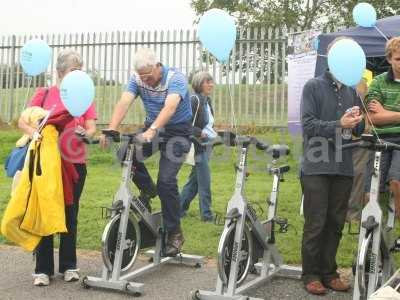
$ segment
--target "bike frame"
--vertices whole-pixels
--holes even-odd
[[[235,227],[235,234],[233,248],[237,250],[232,252],[229,280],[225,284],[218,273],[216,291],[211,291],[199,290],[193,295],[194,299],[209,300],[232,300],[237,299],[262,300],[262,299],[247,297],[242,294],[252,288],[259,286],[268,280],[274,275],[295,278],[300,278],[301,274],[301,268],[288,266],[283,264],[283,259],[278,250],[274,244],[273,235],[273,223],[277,208],[279,185],[281,178],[280,168],[272,168],[273,178],[273,187],[271,192],[267,222],[271,222],[270,230],[266,230],[264,226],[258,219],[254,211],[248,203],[244,194],[244,189],[246,177],[247,159],[249,144],[241,146],[239,164],[237,169],[235,187],[234,193],[227,206],[227,216],[233,213],[236,217],[233,219],[227,218],[224,225],[224,230],[221,236],[218,254],[220,262],[222,259],[221,246],[227,237],[226,234],[232,223]],[[252,236],[257,239],[263,250],[263,257],[261,262],[254,264],[259,274],[256,278],[246,282],[240,287],[237,286],[237,279],[240,260],[240,250],[242,246],[242,242],[245,226],[250,226]]]
[[[138,197],[134,196],[130,189],[131,181],[131,173],[135,148],[134,143],[130,143],[122,163],[122,174],[121,183],[113,201],[113,206],[118,208],[112,208],[111,221],[116,216],[120,215],[120,220],[118,232],[118,238],[116,246],[113,265],[112,266],[102,265],[102,277],[96,277],[88,276],[83,279],[84,286],[102,288],[130,292],[137,296],[143,293],[143,288],[144,284],[135,282],[129,280],[139,277],[157,268],[162,264],[169,263],[182,264],[199,267],[204,264],[204,257],[200,256],[181,254],[176,257],[163,257],[162,253],[164,235],[162,227],[162,217],[161,212],[151,213],[148,210]],[[135,228],[138,246],[139,250],[142,234],[140,230],[139,221],[143,222],[156,238],[155,249],[147,251],[146,255],[151,256],[152,263],[141,268],[127,273],[122,274],[122,262],[124,250],[129,249],[135,245],[131,241],[126,238],[127,228],[129,219],[131,219]],[[104,249],[111,220],[103,232],[102,243]],[[107,260],[103,250],[103,263]],[[134,262],[137,257],[133,258]],[[123,205],[115,205],[121,203]]]
[[[355,281],[353,295],[353,300],[365,299],[369,298],[375,291],[378,285],[379,276],[381,276],[382,283],[387,281],[394,272],[394,263],[389,250],[388,243],[384,234],[383,221],[383,213],[379,203],[380,183],[381,173],[380,164],[382,153],[376,150],[374,157],[373,172],[371,182],[369,201],[362,210],[361,223],[359,238]],[[394,227],[394,204],[391,196],[389,202],[388,220],[387,227],[387,232],[390,232]],[[364,258],[368,255],[368,247],[371,242],[372,244],[370,258],[370,262],[368,278],[368,287],[364,281],[365,275],[365,266],[366,262]],[[379,264],[381,261],[383,264],[382,275],[379,274]]]

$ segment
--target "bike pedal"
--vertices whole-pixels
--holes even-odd
[[[289,224],[288,225],[288,220],[287,218],[275,217],[274,219],[275,223],[279,225],[280,226],[279,231],[281,233],[286,233],[288,232],[288,228]]]
[[[225,217],[218,213],[216,213],[215,216],[215,225],[223,226],[225,223]]]
[[[119,200],[115,202],[114,201],[111,207],[105,207],[103,206],[101,207],[102,211],[102,218],[104,219],[108,219],[112,217],[113,213],[113,212],[117,211],[121,211],[123,208],[123,202],[120,200]]]
[[[106,207],[102,206],[101,209],[101,215],[102,219],[110,219],[112,215],[112,212],[110,208],[108,207]]]

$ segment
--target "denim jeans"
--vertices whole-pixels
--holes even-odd
[[[141,192],[150,193],[156,188],[159,197],[161,201],[161,207],[163,218],[163,225],[168,232],[175,232],[179,230],[180,226],[180,210],[179,193],[177,179],[178,173],[182,165],[185,154],[189,151],[190,145],[189,138],[184,136],[176,136],[166,140],[159,145],[155,144],[145,144],[141,150],[136,149],[135,156],[133,160],[133,166],[134,170],[132,180]],[[143,160],[151,156],[160,150],[159,170],[156,186],[143,162]],[[174,143],[173,139],[179,137]]]
[[[209,153],[205,151],[196,154],[196,162],[192,169],[187,182],[183,188],[180,195],[181,211],[181,216],[185,215],[186,212],[189,208],[191,202],[195,197],[198,192],[199,196],[199,205],[201,217],[204,220],[211,219],[213,216],[211,209],[211,191],[210,186],[211,182],[209,164]]]

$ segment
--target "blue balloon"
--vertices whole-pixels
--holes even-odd
[[[366,67],[366,58],[365,54],[363,50],[358,43],[353,40],[349,39],[343,39],[334,43],[328,53],[328,62],[329,70],[336,79],[342,83],[348,86],[354,86],[358,84],[362,78],[363,73]]]
[[[94,98],[95,93],[95,89],[94,84],[92,80],[88,74],[84,72],[79,70],[75,70],[67,74],[63,79],[60,86],[60,95],[62,100],[65,107],[72,116],[77,117],[81,116],[87,111],[91,104]]]
[[[200,19],[198,27],[198,35],[200,40],[204,47],[222,63],[226,62],[229,58],[230,53],[235,43],[236,37],[236,26],[233,17],[226,12],[220,9],[210,9]]]
[[[24,71],[27,75],[34,76],[38,75],[46,70],[50,62],[52,52],[50,48],[47,43],[42,40],[38,39],[34,39],[29,41],[23,46],[21,50],[20,61],[22,67]]]
[[[358,3],[353,9],[353,18],[356,24],[363,27],[374,27],[376,23],[377,17],[376,11],[372,5],[368,3],[362,2],[363,3]]]

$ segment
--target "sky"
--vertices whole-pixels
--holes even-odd
[[[193,28],[193,22],[196,16],[190,5],[190,0],[67,0],[2,0],[2,9],[0,15],[0,35],[21,34],[61,33],[68,32],[74,33],[125,30],[184,29]]]

